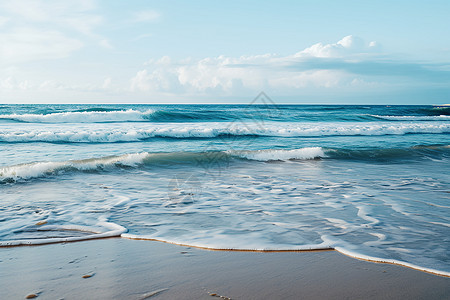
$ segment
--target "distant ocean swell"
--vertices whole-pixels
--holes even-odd
[[[116,126],[112,124],[102,124],[94,127],[80,125],[76,127],[51,125],[27,127],[0,129],[0,142],[54,142],[89,143],[138,142],[153,138],[211,138],[231,136],[254,136],[277,137],[310,137],[333,136],[372,136],[418,134],[445,134],[450,133],[450,123],[424,122],[366,123],[282,123],[266,122],[265,124],[243,123],[199,123],[163,124]]]
[[[219,109],[211,108],[207,110],[176,111],[172,110],[152,109],[140,110],[132,109],[94,108],[69,111],[55,112],[50,110],[39,113],[18,113],[0,114],[0,120],[30,123],[112,123],[135,122],[196,122],[223,121],[250,120],[255,118],[268,121],[276,121],[321,120],[314,110],[308,109],[292,114],[288,114],[289,107],[273,108],[262,108],[255,110],[232,112],[224,112]],[[381,120],[392,121],[446,121],[450,120],[450,107],[433,107],[429,108],[412,109],[410,108],[398,111],[399,115],[384,115],[363,113],[346,115],[335,114],[331,117],[344,121],[377,121]],[[341,110],[345,111],[346,107],[340,110],[338,106],[333,108],[322,108],[323,112],[329,111],[330,113]]]
[[[396,159],[418,159],[422,158],[443,159],[450,158],[450,145],[440,145],[435,146],[419,146],[403,149],[372,149],[360,150],[338,149],[328,149],[320,147],[308,147],[290,150],[270,149],[250,151],[244,150],[234,150],[210,152],[189,152],[155,153],[144,152],[79,160],[56,162],[34,162],[4,167],[0,168],[0,183],[10,183],[42,177],[74,172],[113,171],[119,169],[135,168],[142,166],[164,167],[164,165],[185,164],[201,165],[213,161],[217,164],[228,162],[232,159],[266,162],[273,161],[306,160],[318,159],[363,160],[369,161],[380,160],[388,160],[392,162]]]

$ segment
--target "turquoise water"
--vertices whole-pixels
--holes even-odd
[[[0,245],[35,244],[115,235],[154,239],[211,248],[256,249],[309,249],[332,248],[357,257],[396,262],[445,274],[450,271],[450,108],[429,106],[363,106],[277,105],[271,103],[262,105],[0,105]]]

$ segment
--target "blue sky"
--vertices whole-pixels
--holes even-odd
[[[450,1],[178,1],[13,0],[0,2],[0,102],[5,103],[247,103],[262,90],[279,103],[439,104],[450,103],[450,19]]]

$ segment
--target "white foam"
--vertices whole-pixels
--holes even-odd
[[[0,168],[0,179],[6,179],[10,178],[16,180],[20,178],[25,179],[43,176],[47,173],[51,173],[58,169],[62,168],[66,163],[50,162],[35,162],[37,163],[24,164],[13,166],[4,167]]]
[[[34,123],[84,123],[107,122],[141,121],[145,120],[145,116],[153,113],[153,110],[148,110],[143,112],[130,109],[128,110],[103,112],[103,111],[98,112],[94,111],[86,112],[69,112],[45,114],[20,114],[0,115],[0,119],[7,119],[20,121]]]
[[[445,121],[450,120],[450,116],[449,115],[429,116],[399,116],[379,115],[369,115],[380,119],[390,120],[407,121],[430,121],[434,120],[439,121]]]
[[[217,250],[250,251],[300,251],[323,250],[335,250],[345,255],[355,258],[363,260],[381,263],[387,263],[407,267],[442,276],[450,277],[450,272],[423,267],[410,263],[393,259],[380,258],[378,257],[361,254],[340,246],[332,246],[338,241],[333,238],[329,238],[323,235],[323,242],[319,244],[313,244],[281,246],[274,247],[273,245],[261,246],[261,242],[253,244],[251,241],[240,241],[238,246],[229,241],[233,242],[233,240],[226,240],[227,236],[223,242],[221,238],[217,238],[213,243],[208,239],[203,240],[194,239],[190,241],[186,240],[179,241],[175,239],[168,240],[160,237],[122,233],[121,237],[129,239],[158,241],[178,245],[195,247],[204,249]],[[378,237],[382,240],[386,237],[382,235]]]
[[[103,232],[98,232],[91,228],[86,226],[74,225],[63,225],[59,226],[53,225],[41,226],[38,230],[72,230],[93,233],[88,235],[80,237],[52,238],[34,239],[15,240],[0,241],[0,247],[6,247],[26,245],[39,245],[56,243],[71,242],[112,237],[117,237],[128,230],[126,228],[117,224],[109,222],[99,222],[97,225],[105,228],[110,230]]]
[[[94,170],[105,167],[118,165],[135,166],[143,162],[150,154],[146,152],[141,153],[125,154],[125,155],[100,158],[96,158],[84,160],[78,160],[62,162],[37,162],[5,167],[0,168],[0,180],[6,180],[11,179],[15,181],[21,179],[27,179],[41,177],[49,174],[53,174],[68,169],[74,169],[82,171]]]
[[[450,123],[424,122],[416,123],[412,122],[380,123],[280,123],[272,122],[262,126],[251,124],[244,126],[233,126],[223,123],[137,123],[124,125],[115,123],[99,124],[94,127],[80,124],[75,127],[68,124],[39,124],[39,126],[29,124],[25,124],[19,127],[4,123],[0,128],[0,142],[67,142],[90,143],[133,142],[156,137],[179,138],[211,138],[230,135],[237,136],[251,135],[256,136],[302,137],[319,136],[332,136],[345,135],[352,136],[356,135],[361,136],[397,135],[412,134],[431,134],[450,133]]]
[[[305,160],[319,158],[326,156],[322,148],[320,147],[307,147],[305,148],[296,149],[290,150],[268,150],[246,151],[229,151],[232,155],[236,155],[240,157],[252,160],[264,161],[287,160],[291,160],[298,159]]]
[[[168,157],[171,154],[173,154],[175,160],[177,155],[184,154],[182,153],[155,153],[141,152],[108,157],[94,158],[82,160],[76,160],[57,162],[35,162],[17,165],[2,167],[0,169],[0,180],[6,181],[11,180],[16,181],[22,179],[28,179],[42,177],[48,175],[53,175],[61,172],[73,170],[86,171],[102,169],[118,166],[124,166],[135,167],[143,163],[148,158]],[[251,160],[263,161],[284,160],[292,160],[297,159],[306,160],[318,158],[326,156],[322,148],[318,147],[308,147],[299,149],[287,150],[270,150],[242,151],[225,151],[224,154],[235,156]],[[189,160],[189,155],[185,158]]]
[[[252,237],[252,234],[248,234],[245,240],[236,241],[236,240],[226,235],[214,234],[214,240],[211,239],[209,235],[205,234],[204,236],[192,236],[191,239],[179,239],[175,238],[171,239],[167,239],[159,236],[130,234],[128,233],[122,233],[121,237],[129,239],[158,241],[177,245],[188,246],[205,249],[216,250],[250,251],[300,251],[323,250],[333,250],[325,241],[319,244],[285,245],[274,245],[269,243],[265,244],[259,239]]]
[[[419,266],[414,264],[393,259],[389,259],[376,257],[362,254],[346,249],[342,247],[335,247],[334,249],[339,252],[345,255],[353,257],[358,259],[375,262],[382,263],[386,263],[398,265],[434,274],[443,276],[450,277],[450,272],[438,270],[431,268],[427,268]]]
[[[357,215],[359,217],[369,222],[370,225],[375,225],[379,223],[380,222],[379,220],[375,218],[370,216],[368,210],[369,210],[367,206],[355,205],[355,208],[358,210]]]

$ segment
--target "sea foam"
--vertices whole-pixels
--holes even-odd
[[[93,229],[87,226],[73,225],[49,225],[39,226],[38,231],[78,231],[87,233],[87,235],[82,236],[78,236],[59,238],[48,238],[34,239],[12,240],[0,241],[0,247],[6,247],[28,245],[39,245],[56,243],[71,242],[112,237],[117,237],[128,230],[126,228],[117,224],[109,222],[99,222],[97,225],[106,229],[107,231],[100,232]]]
[[[54,113],[46,114],[8,114],[0,115],[0,119],[5,119],[18,121],[32,123],[92,123],[115,122],[134,122],[143,121],[155,111],[149,110],[143,112],[130,109],[127,110],[115,111],[95,111],[73,112]]]
[[[47,175],[53,175],[61,172],[74,170],[83,171],[87,171],[108,168],[108,167],[135,166],[143,162],[143,161],[149,154],[145,152],[141,153],[127,154],[119,156],[114,156],[99,158],[94,158],[83,160],[78,160],[62,162],[36,162],[4,167],[0,168],[0,181],[7,182],[40,177]]]
[[[372,136],[418,134],[433,134],[450,133],[450,123],[424,122],[417,123],[413,122],[359,123],[284,123],[268,122],[262,126],[255,124],[248,124],[240,126],[223,123],[169,123],[163,124],[159,123],[153,124],[143,123],[124,126],[116,126],[119,124],[99,124],[94,128],[85,124],[74,127],[67,124],[39,124],[42,126],[32,126],[28,124],[19,128],[12,126],[0,126],[0,142],[55,142],[88,143],[136,142],[154,138],[220,138],[230,136],[262,136],[285,137],[309,137],[332,136]]]
[[[319,158],[326,156],[323,149],[320,147],[307,147],[305,148],[289,150],[268,150],[246,151],[229,151],[228,153],[244,158],[251,160],[265,161],[288,160],[305,160]]]
[[[231,159],[236,159],[265,162],[276,161],[326,159],[341,160],[368,160],[387,159],[391,160],[398,159],[422,158],[426,159],[431,158],[442,159],[449,156],[449,145],[434,146],[418,146],[401,149],[344,149],[317,147],[308,147],[293,149],[236,150],[191,152],[146,152],[132,153],[115,156],[96,157],[82,160],[54,161],[33,162],[15,165],[0,167],[0,182],[11,182],[78,171],[103,171],[114,170],[118,168],[126,168],[152,165],[159,168],[176,164],[203,166],[207,164],[220,163],[229,163]],[[430,155],[429,150],[432,150]]]
[[[380,119],[386,120],[403,121],[448,121],[450,120],[450,116],[449,115],[429,116],[402,116],[382,115],[369,115],[371,116]]]
[[[110,168],[131,167],[135,167],[141,164],[162,163],[178,163],[195,164],[200,165],[204,162],[210,162],[212,153],[208,152],[200,152],[196,153],[190,152],[156,153],[141,152],[114,156],[56,162],[35,162],[4,167],[0,168],[0,182],[14,182],[20,180],[24,180],[74,171],[82,171],[105,170]],[[236,151],[219,151],[215,153],[214,159],[220,159],[227,160],[233,157],[251,160],[261,161],[284,160],[305,160],[326,157],[323,149],[319,147],[313,147],[289,150],[274,150]]]

